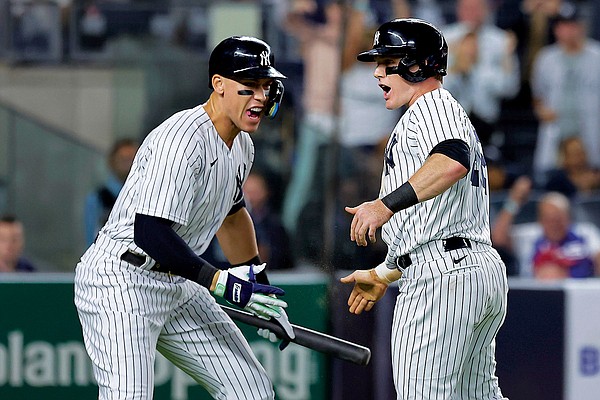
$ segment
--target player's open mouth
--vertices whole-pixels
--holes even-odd
[[[391,87],[381,84],[379,84],[380,88],[387,94],[391,89]]]
[[[384,91],[384,100],[388,100],[390,96],[391,87],[387,86],[388,85],[379,84],[380,88]]]
[[[252,119],[257,119],[260,117],[262,110],[262,108],[260,107],[253,107],[247,110],[247,115]]]

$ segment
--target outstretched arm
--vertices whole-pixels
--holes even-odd
[[[384,278],[379,277],[375,269],[368,270],[357,270],[345,277],[341,278],[341,283],[354,283],[353,289],[349,297],[348,304],[350,313],[359,314],[363,311],[370,311],[376,302],[383,297],[390,282]],[[397,270],[398,277],[395,280],[399,279],[401,272]]]
[[[363,203],[356,207],[345,207],[346,211],[354,215],[351,226],[350,238],[360,246],[367,246],[367,239],[372,242],[376,241],[375,231],[389,220],[395,211],[409,207],[419,202],[428,200],[444,192],[467,174],[468,170],[462,163],[444,154],[434,153],[429,156],[421,167],[408,181],[409,186],[403,185],[398,190],[406,193],[393,193],[389,196],[397,198],[390,207],[385,204],[386,198]],[[411,188],[414,193],[414,197],[409,191]]]

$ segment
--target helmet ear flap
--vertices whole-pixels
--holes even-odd
[[[274,79],[270,87],[269,92],[268,99],[265,106],[265,114],[268,118],[273,119],[276,115],[279,109],[280,104],[284,93],[284,86],[280,79]]]

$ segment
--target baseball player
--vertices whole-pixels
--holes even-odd
[[[379,199],[345,209],[353,215],[350,238],[362,247],[376,240],[376,230],[382,226],[381,236],[389,247],[385,261],[372,270],[358,270],[341,279],[345,283],[355,283],[348,301],[350,312],[357,314],[370,310],[384,294],[389,284],[399,280],[399,293],[394,313],[391,342],[393,375],[398,399],[476,399],[480,400],[503,399],[495,374],[494,340],[506,314],[507,290],[505,267],[497,253],[491,246],[488,216],[488,191],[486,167],[481,145],[464,110],[442,86],[447,64],[447,44],[441,32],[431,24],[419,19],[396,19],[380,26],[375,35],[373,48],[358,55],[358,61],[377,63],[374,75],[383,91],[386,109],[408,106],[387,142]]]
[[[283,94],[282,75],[273,65],[274,59],[268,44],[253,37],[230,37],[216,46],[209,59],[209,86],[213,91],[206,103],[174,114],[150,133],[139,148],[129,175],[106,224],[76,267],[75,299],[87,351],[92,361],[99,388],[99,399],[151,399],[153,395],[153,366],[157,350],[201,385],[216,399],[274,399],[273,385],[237,327],[218,305],[211,293],[266,319],[276,318],[291,338],[295,337],[283,308],[288,305],[276,297],[284,294],[282,290],[269,284],[259,257],[252,221],[244,205],[242,186],[253,164],[254,147],[249,134],[257,130],[263,116],[274,117]],[[227,270],[218,270],[200,257],[215,234],[232,267]]]

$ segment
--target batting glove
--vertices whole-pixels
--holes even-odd
[[[282,289],[271,285],[256,283],[255,275],[263,270],[267,266],[264,263],[258,266],[240,266],[220,271],[214,294],[223,298],[230,303],[251,312],[259,317],[266,319],[275,318],[280,318],[282,308],[287,306],[286,302],[270,295],[284,295],[285,293]]]
[[[287,314],[283,308],[278,307],[280,315],[279,317],[272,317],[283,329],[285,334],[282,338],[279,348],[281,350],[285,349],[289,344],[291,339],[295,339],[295,333],[289,321]],[[257,332],[260,336],[274,343],[280,339],[278,335],[268,329],[260,328]]]

